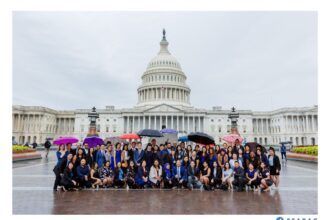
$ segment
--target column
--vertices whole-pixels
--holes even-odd
[[[191,129],[190,128],[190,122],[189,118],[191,117],[187,116],[187,125],[188,129],[187,127],[187,133],[189,133]]]
[[[305,119],[304,115],[303,117],[302,115],[302,131],[305,132],[306,132]]]
[[[171,128],[174,129],[173,116],[172,114],[171,117]]]
[[[166,117],[165,122],[166,128],[168,128],[168,116],[166,115],[164,116]]]
[[[197,131],[195,129],[195,116],[193,116],[193,132]]]
[[[200,116],[198,116],[199,130],[200,132],[201,130],[201,123]]]
[[[124,116],[124,133],[127,133],[127,118],[128,117]],[[80,128],[79,127],[79,129],[80,129]]]
[[[139,114],[138,119],[138,125],[137,130],[138,132],[141,128],[141,118]]]
[[[20,122],[21,118],[21,116],[22,115],[18,114],[18,119],[17,130],[20,131],[20,130],[21,120]]]
[[[146,126],[145,121],[145,115],[143,115],[143,128],[142,128],[143,130]]]
[[[309,132],[310,131],[309,124],[309,116],[308,115],[304,116],[306,117],[306,132]]]
[[[156,129],[156,119],[157,119],[155,115],[154,117],[154,129]]]
[[[128,133],[129,128],[128,130],[129,124],[129,120],[128,116],[125,117],[126,123],[125,121],[126,125],[126,128],[125,133]]]
[[[184,120],[184,114],[182,117],[182,131],[184,132],[185,131]]]
[[[314,115],[311,115],[311,120],[312,128],[312,132],[316,131],[315,130],[314,121]]]
[[[256,134],[260,133],[259,132],[258,119],[256,117],[255,121],[256,119]]]
[[[149,116],[148,125],[149,123],[148,128],[151,129],[151,116],[149,114],[148,118]]]
[[[177,116],[177,131],[181,130],[179,128],[179,116],[177,114],[176,118]]]

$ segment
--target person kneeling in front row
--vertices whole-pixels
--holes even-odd
[[[234,177],[233,186],[236,187],[236,188],[238,192],[242,192],[245,186],[245,182],[246,182],[245,178],[245,174],[244,170],[240,165],[238,161],[235,161],[235,166],[233,171]]]
[[[81,159],[80,164],[77,168],[77,175],[80,188],[81,187],[83,187],[90,188],[92,185],[89,180],[90,169],[89,168],[86,164],[86,160],[85,159]]]
[[[200,173],[199,174],[199,170],[196,166],[194,161],[193,160],[190,162],[190,166],[187,168],[188,182],[187,186],[191,191],[194,188],[198,188],[198,189],[202,188],[202,184],[199,180],[198,178]]]

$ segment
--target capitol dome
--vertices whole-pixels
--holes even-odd
[[[157,55],[148,63],[146,71],[142,74],[142,85],[138,89],[138,106],[143,106],[158,105],[164,103],[171,105],[190,106],[190,88],[186,84],[186,77],[184,73],[181,68],[180,64],[174,56],[169,52],[168,47],[169,43],[166,39],[165,30],[163,30],[163,37],[160,43],[160,49]]]

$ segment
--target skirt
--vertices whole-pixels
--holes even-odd
[[[280,172],[276,172],[276,168],[274,166],[270,166],[270,175],[274,176],[279,175],[280,175]]]

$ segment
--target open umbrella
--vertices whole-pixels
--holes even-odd
[[[128,140],[134,139],[138,139],[142,138],[138,135],[134,133],[126,133],[128,134],[123,134],[119,136],[121,140],[122,139],[130,139]]]
[[[204,144],[206,145],[210,144],[214,144],[214,138],[211,136],[205,133],[199,132],[193,132],[189,134],[188,137],[189,140],[200,144]]]
[[[187,136],[182,136],[178,138],[178,141],[181,142],[188,142],[189,140]]]
[[[87,143],[89,147],[95,147],[96,145],[100,145],[104,144],[104,143],[103,139],[97,136],[89,136],[91,137],[86,137],[84,140],[83,144],[86,144]]]
[[[163,134],[177,134],[178,132],[174,129],[166,128],[159,131]]]
[[[223,140],[229,143],[236,143],[234,142],[238,139],[240,143],[243,141],[243,138],[237,134],[228,134],[230,135],[225,135],[227,136],[222,137]]]
[[[140,136],[155,137],[163,137],[163,135],[159,132],[161,131],[150,129],[144,129],[140,130],[137,134]]]
[[[60,137],[58,138],[57,139],[53,141],[53,144],[59,145],[64,144],[71,144],[76,143],[80,140],[74,137]]]

